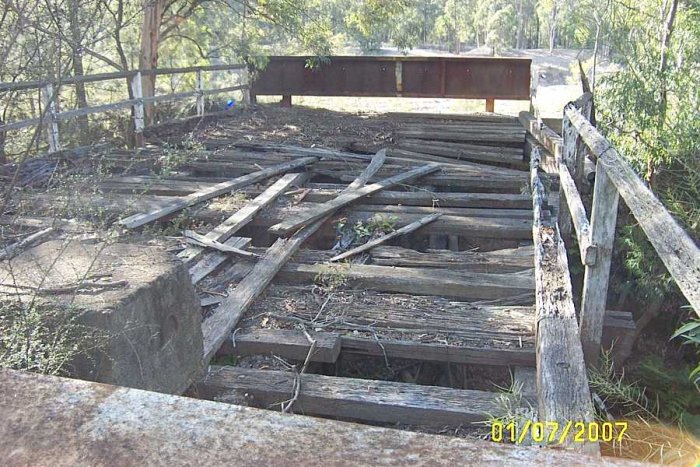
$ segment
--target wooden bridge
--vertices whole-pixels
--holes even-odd
[[[222,135],[202,139],[205,148],[171,177],[117,174],[100,183],[102,195],[91,200],[129,230],[169,218],[197,205],[187,215],[211,227],[206,232],[185,232],[189,245],[177,255],[187,264],[205,309],[203,361],[214,363],[188,394],[195,397],[296,413],[388,426],[465,427],[505,416],[502,390],[459,386],[451,378],[471,366],[512,373],[518,392],[508,395],[514,408],[532,409],[533,422],[595,421],[585,366],[596,364],[601,348],[611,348],[623,359],[634,327],[630,313],[606,309],[607,287],[619,195],[630,208],[691,305],[700,311],[700,253],[693,242],[604,137],[589,122],[590,94],[564,108],[561,138],[524,111],[519,118],[488,114],[467,115],[393,114],[393,143],[376,152],[367,153],[246,141]],[[400,381],[337,374],[341,362],[374,361],[394,376],[404,367],[411,375]],[[152,146],[136,151],[107,150],[105,154],[116,168],[137,163],[149,168],[162,150]],[[573,234],[585,272],[582,297],[574,297],[564,240]],[[100,107],[57,113],[48,105],[48,137],[51,149],[60,149],[57,121],[105,109]],[[390,221],[395,233],[375,231],[368,245],[353,248],[353,225],[367,226],[373,218],[376,226]],[[590,221],[578,192],[585,185],[584,162],[589,156],[596,164]],[[226,213],[206,204],[222,195],[243,193],[247,200]],[[133,106],[136,131],[143,133],[143,111],[135,72],[135,99],[112,105]],[[599,453],[598,443],[574,443],[565,438],[563,445],[592,454]],[[198,113],[204,114],[202,79],[195,91],[168,98],[196,97]],[[295,366],[262,364],[250,356],[271,354]],[[429,378],[430,366],[443,365],[447,379]],[[43,121],[7,123],[0,132]],[[38,193],[31,198],[38,208],[50,201]],[[208,69],[184,69],[170,72],[204,72]],[[5,373],[5,381],[26,380]],[[41,218],[24,220],[41,226]],[[235,89],[248,87],[245,78]],[[125,78],[120,74],[98,79]]]

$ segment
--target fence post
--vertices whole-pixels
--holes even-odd
[[[203,87],[202,70],[197,68],[196,75],[196,94],[197,92],[196,101],[197,115],[201,117],[204,115],[205,103],[204,98]]]
[[[133,105],[135,138],[135,143],[136,147],[144,147],[144,138],[143,133],[145,125],[144,124],[144,109],[141,73],[140,71],[134,74],[131,79],[131,84],[132,92],[135,101]]]
[[[251,97],[250,70],[246,66],[241,73],[241,84],[248,86],[243,89],[243,101],[246,106],[248,106],[255,103],[255,99]]]
[[[599,158],[596,171],[591,219],[591,241],[597,248],[597,255],[595,264],[591,266],[585,266],[580,323],[580,332],[584,354],[587,365],[592,366],[597,364],[601,346],[601,340],[606,303],[611,261],[618,207],[619,194],[609,178],[601,159]]]
[[[56,99],[54,95],[54,88],[52,84],[48,84],[43,87],[43,98],[44,106],[48,109],[47,114],[49,118],[47,129],[47,134],[50,152],[56,152],[61,150],[58,124],[56,118]]]

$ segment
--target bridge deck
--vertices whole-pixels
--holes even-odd
[[[87,201],[110,220],[141,212],[160,220],[180,217],[178,225],[191,224],[209,243],[205,249],[189,246],[184,254],[203,302],[204,359],[220,365],[191,389],[193,395],[266,408],[374,423],[457,428],[506,414],[507,406],[500,399],[498,386],[511,384],[511,374],[532,378],[536,360],[535,276],[529,166],[525,156],[526,132],[514,117],[398,115],[383,118],[379,138],[372,119],[345,132],[339,126],[328,146],[341,146],[342,152],[311,148],[293,122],[266,129],[264,136],[255,120],[223,120],[203,130],[202,144],[168,176],[147,175],[167,152],[155,146],[139,152],[107,151],[103,159],[113,173]],[[406,174],[411,168],[438,163],[437,169],[377,190],[322,215],[320,224],[302,223],[279,239],[269,230],[353,195],[346,188],[368,165],[379,147],[387,148],[385,161],[365,182],[367,186]],[[340,262],[329,263],[331,257],[383,232],[416,222],[435,212],[442,216],[413,231]],[[219,184],[304,158],[316,156],[317,160],[243,185],[232,195],[196,198]],[[26,197],[38,213],[55,205],[57,197],[35,194]],[[510,406],[537,409],[536,395],[519,391]],[[256,253],[256,260],[218,252],[222,244]],[[608,335],[618,335],[626,317],[611,316]],[[542,213],[546,220],[556,213],[558,199],[545,200]],[[542,175],[549,192],[557,193],[558,177]],[[168,208],[187,199],[194,200],[186,211]],[[281,124],[290,114],[281,109],[274,117]]]

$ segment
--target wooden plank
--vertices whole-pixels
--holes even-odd
[[[321,227],[327,216],[322,216],[317,222],[310,224],[296,232],[293,236],[287,239],[279,239],[267,250],[265,254],[241,281],[234,290],[209,318],[205,320],[202,326],[204,347],[203,354],[203,360],[206,365],[237,324],[254,299],[258,297],[288,260],[300,247],[303,243]],[[369,179],[378,169],[380,165],[370,163],[356,179],[361,181]],[[353,193],[358,190],[347,189],[341,193]],[[384,156],[377,154],[372,159],[380,159]]]
[[[396,146],[396,150],[392,148],[390,154],[401,157],[402,153],[397,150],[404,150],[419,153],[429,154],[459,161],[464,160],[492,164],[500,164],[508,166],[513,166],[517,168],[525,168],[527,163],[523,159],[523,154],[521,150],[510,152],[502,152],[499,150],[486,151],[484,146],[476,146],[472,148],[466,147],[460,147],[468,145],[446,144],[440,144],[436,142],[414,142],[410,140],[400,141]]]
[[[498,133],[484,134],[475,133],[469,134],[465,134],[460,132],[421,130],[398,130],[393,133],[398,138],[406,138],[436,141],[469,142],[478,142],[483,144],[498,145],[508,145],[515,146],[524,144],[525,140],[525,135],[511,134],[496,134]]]
[[[195,265],[194,265],[188,270],[193,284],[196,284],[230,258],[230,256],[220,252],[216,251],[205,254]],[[239,237],[232,237],[224,242],[224,244],[241,249],[247,248],[251,241],[251,238]]]
[[[570,119],[584,141],[598,159],[596,175],[596,186],[599,182],[600,174],[604,168],[606,175],[614,185],[637,220],[682,292],[697,314],[700,314],[700,249],[653,193],[636,174],[632,168],[606,139],[572,106],[567,106],[565,113]]]
[[[256,355],[268,355],[273,354],[282,358],[303,361],[307,358],[311,345],[305,333],[299,330],[277,329],[243,329],[235,334],[235,346],[233,340],[227,340],[217,354],[226,356],[231,355],[243,356]],[[341,351],[341,345],[340,334],[329,332],[319,332],[309,331],[309,335],[315,342],[313,351],[309,358],[312,362],[335,363]]]
[[[397,423],[425,426],[458,426],[487,421],[490,414],[499,414],[498,393],[472,390],[464,390],[386,381],[347,378],[309,374],[303,374],[301,378],[301,389],[292,409],[297,413],[344,418],[368,422]],[[212,367],[208,375],[194,386],[201,396],[223,400],[231,396],[249,394],[257,406],[264,407],[273,407],[291,398],[294,385],[295,373],[288,372],[227,367]]]
[[[518,194],[484,193],[451,193],[418,191],[404,192],[384,190],[363,199],[363,204],[378,204],[382,205],[397,204],[405,206],[418,206],[472,208],[531,209],[531,199],[529,195]],[[305,200],[311,202],[325,202],[337,196],[337,192],[324,189],[313,189],[307,195]]]
[[[519,113],[519,119],[521,123],[537,140],[541,144],[553,155],[556,162],[562,158],[562,148],[563,140],[556,132],[534,117],[530,112],[524,111]]]
[[[8,245],[0,250],[0,260],[11,259],[23,249],[41,240],[55,231],[55,227],[48,227],[29,235],[16,243]]]
[[[185,230],[183,234],[187,242],[205,248],[211,248],[220,252],[227,253],[232,253],[236,255],[248,258],[253,258],[259,255],[228,245],[212,240],[203,235],[197,234],[196,232]]]
[[[338,261],[368,250],[385,242],[391,239],[414,231],[440,217],[441,213],[434,213],[398,229],[390,233],[371,240],[364,244],[333,257],[328,261]]]
[[[569,170],[566,165],[562,164],[559,167],[561,192],[564,194],[570,215],[576,232],[580,255],[583,264],[589,266],[594,265],[596,261],[597,249],[596,245],[592,242],[590,226],[585,209],[578,191]]]
[[[409,249],[392,246],[380,246],[372,249],[371,254],[373,264],[389,266],[451,269],[466,270],[474,272],[499,273],[520,271],[534,267],[534,251],[530,248],[525,248],[493,251],[489,252],[475,252],[471,251],[455,252],[444,250],[430,250],[424,253]],[[528,251],[524,255],[520,250]]]
[[[485,347],[460,346],[403,341],[392,339],[381,339],[354,337],[345,334],[342,338],[342,351],[367,356],[409,359],[423,361],[447,363],[498,366],[524,365],[535,366],[535,349],[516,348],[508,349],[496,349]]]
[[[588,383],[583,353],[581,346],[565,247],[556,226],[544,222],[540,216],[544,193],[544,188],[538,176],[539,153],[536,149],[531,156],[531,180],[533,196],[533,234],[535,249],[535,262],[537,342],[537,378],[539,419],[558,423],[563,427],[570,421],[591,423],[595,418]],[[599,453],[598,443],[574,443],[572,438],[567,438],[562,445],[572,449],[593,453]]]
[[[427,270],[420,268],[402,268],[398,270],[392,267],[371,265],[350,264],[346,267],[338,266],[337,271],[327,265],[314,265],[289,263],[283,267],[277,279],[281,282],[297,284],[304,283],[312,283],[320,274],[342,274],[351,286],[371,290],[439,296],[468,300],[493,300],[533,294],[534,281],[531,271],[498,274],[476,273],[459,270],[444,270],[437,274],[435,269]]]
[[[135,228],[156,220],[172,213],[221,195],[244,187],[261,180],[298,168],[317,162],[317,158],[310,157],[300,159],[283,164],[277,165],[225,182],[220,183],[212,187],[175,200],[160,208],[146,213],[137,214],[121,220],[118,223],[128,228]]]
[[[376,153],[368,165],[358,177],[349,184],[346,190],[352,190],[360,188],[366,185],[369,180],[383,165],[386,159],[386,149],[382,149]]]
[[[405,214],[419,214],[423,215],[437,212],[445,215],[467,217],[496,218],[519,219],[526,219],[530,220],[532,217],[532,210],[508,209],[489,209],[467,208],[433,207],[415,206],[393,205],[385,205],[379,206],[373,205],[357,204],[352,206],[352,210],[368,212],[371,211],[377,214],[387,214],[389,218],[395,214],[398,219]],[[542,212],[548,216],[550,211],[546,210]],[[307,202],[300,205],[305,206]]]
[[[350,190],[341,194],[333,200],[318,206],[314,209],[290,219],[286,219],[280,223],[270,228],[270,231],[278,235],[286,235],[313,221],[331,214],[342,207],[347,205],[363,197],[381,190],[395,185],[439,170],[438,164],[428,164],[370,185],[366,185],[361,188]]]
[[[306,178],[306,174],[285,174],[277,181],[214,229],[204,236],[213,241],[222,242],[226,240],[250,222],[255,215],[263,208],[272,202],[292,185],[299,185],[303,183]],[[187,264],[197,259],[205,249],[197,246],[190,246],[177,256]]]
[[[517,177],[498,175],[474,175],[459,173],[451,167],[449,171],[444,171],[441,173],[428,175],[423,178],[420,183],[413,183],[418,186],[429,185],[437,187],[448,187],[445,191],[477,192],[488,193],[508,193],[519,194],[527,184],[527,175]],[[352,176],[341,172],[324,171],[316,170],[316,173],[333,177],[345,182],[349,182]],[[553,184],[557,188],[559,185]]]
[[[215,311],[213,315],[204,320],[202,326],[204,345],[203,359],[206,365],[229,335],[253,300],[264,290],[282,267],[307,238],[313,234],[320,226],[323,221],[319,221],[304,228],[288,239],[278,239],[267,251],[264,255]]]
[[[324,331],[341,333],[343,337],[343,350],[381,357],[385,351],[389,357],[408,358],[429,361],[502,365],[519,364],[535,366],[534,311],[533,306],[497,306],[450,300],[443,297],[387,293],[365,290],[340,289],[333,292],[333,296],[320,311],[319,304],[306,285],[298,286],[273,285],[268,290],[265,297],[255,302],[248,316],[266,316],[265,321],[274,327],[304,325],[310,329],[321,326]]]
[[[500,217],[490,218],[442,215],[439,219],[421,228],[417,233],[424,234],[438,233],[443,234],[452,234],[480,238],[492,238],[522,240],[531,240],[531,220],[520,218],[513,219]],[[391,217],[397,225],[405,225],[421,218],[423,214],[413,214],[383,213],[375,211],[359,211],[352,208],[348,208],[337,215],[347,217],[347,222],[353,224],[359,220],[364,222],[372,218],[386,218]],[[274,226],[290,217],[285,215],[285,210],[270,209],[267,213],[254,219],[251,225],[261,227]]]
[[[488,114],[481,114],[477,113],[465,114],[431,113],[397,112],[388,112],[387,115],[394,118],[409,120],[420,120],[427,119],[432,120],[480,122],[485,122],[491,124],[513,125],[518,122],[517,118],[508,115]]]

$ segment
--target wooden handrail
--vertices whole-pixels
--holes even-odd
[[[177,68],[169,68],[149,70],[135,70],[64,78],[56,81],[50,80],[19,83],[0,83],[0,92],[41,88],[45,104],[49,109],[44,118],[31,118],[0,125],[0,135],[8,131],[43,124],[47,125],[50,152],[61,151],[57,122],[83,116],[132,106],[137,146],[143,145],[144,115],[143,103],[149,103],[197,97],[196,107],[198,116],[204,115],[204,96],[239,90],[244,91],[244,101],[249,103],[249,93],[250,85],[246,76],[243,84],[216,89],[203,89],[202,72],[222,70],[226,71],[247,69],[246,65],[240,64]],[[56,111],[55,85],[64,85],[111,80],[128,78],[134,98],[113,103],[87,107],[61,112]],[[141,87],[141,78],[143,74],[157,75],[185,73],[196,72],[196,89],[192,91],[160,95],[149,97],[143,97]]]
[[[610,179],[616,190],[622,197],[683,294],[700,317],[700,249],[654,194],[608,140],[599,133],[575,107],[570,105],[565,108],[565,114],[570,120],[583,140],[597,158],[596,185],[600,182],[602,173]]]
[[[121,79],[131,77],[140,72],[143,75],[150,75],[180,74],[201,71],[229,71],[246,69],[246,64],[227,64],[225,65],[213,65],[194,67],[170,68],[161,68],[146,70],[134,70],[106,73],[78,76],[66,77],[58,79],[53,78],[36,81],[0,83],[0,92],[15,91],[34,89],[40,89],[48,84],[57,85],[69,85],[79,83],[85,83]]]

